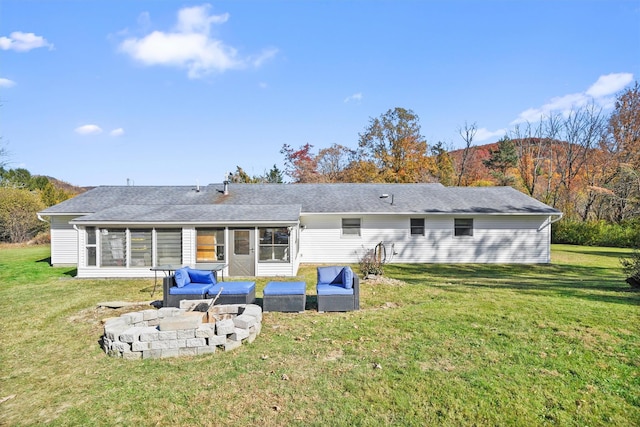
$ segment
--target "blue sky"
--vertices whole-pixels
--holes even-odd
[[[163,185],[202,185],[221,181],[225,172],[233,172],[239,165],[252,175],[260,175],[275,165],[283,169],[282,144],[298,147],[309,142],[317,150],[337,143],[353,148],[370,120],[397,106],[412,110],[419,116],[422,132],[430,145],[442,140],[450,149],[462,146],[458,131],[466,122],[478,124],[477,144],[496,141],[517,124],[593,102],[608,110],[616,94],[640,80],[640,1],[599,0],[531,1],[337,1],[165,1],[136,0],[57,1],[1,0],[0,7],[0,142],[9,152],[9,168],[26,167],[32,174],[49,175],[76,185]]]

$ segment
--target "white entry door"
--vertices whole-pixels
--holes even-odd
[[[232,237],[231,242],[231,251],[229,263],[229,276],[255,276],[255,229],[232,229],[231,232]]]

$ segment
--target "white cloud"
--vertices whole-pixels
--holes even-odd
[[[229,14],[214,15],[210,14],[211,5],[207,5],[184,8],[178,11],[177,23],[171,31],[154,31],[141,38],[132,37],[124,40],[119,46],[119,50],[141,63],[148,66],[154,66],[158,65],[182,68],[187,70],[189,78],[198,78],[214,71],[223,72],[227,70],[244,68],[248,66],[258,67],[277,53],[277,49],[268,49],[253,57],[242,58],[236,49],[220,40],[210,36],[212,24],[222,24],[228,21]]]
[[[271,59],[277,55],[279,49],[273,48],[267,48],[269,49],[264,49],[261,53],[252,57],[248,58],[248,61],[256,68],[260,67],[267,61]]]
[[[124,135],[125,132],[123,128],[116,128],[118,129],[113,129],[110,133],[111,136],[114,137],[119,137],[123,135]]]
[[[520,113],[516,119],[511,122],[511,125],[529,122],[537,122],[544,118],[554,114],[560,114],[567,117],[574,110],[589,104],[592,102],[604,109],[612,108],[614,100],[611,95],[621,90],[626,86],[633,81],[633,75],[629,73],[614,73],[606,75],[600,76],[597,81],[588,88],[585,92],[575,93],[553,98],[548,103],[536,108],[530,108]]]
[[[99,126],[92,124],[88,124],[75,128],[75,132],[81,135],[93,135],[98,134],[102,132],[102,130]]]
[[[352,101],[360,102],[363,98],[363,97],[362,93],[357,93],[353,94],[344,99],[343,103],[348,103]]]
[[[37,48],[44,47],[48,47],[50,50],[53,49],[53,45],[49,43],[46,39],[41,36],[37,36],[33,33],[25,33],[18,31],[11,33],[9,37],[4,36],[0,37],[0,49],[5,50],[13,50],[19,52],[25,52]]]
[[[227,22],[229,18],[229,14],[227,13],[220,15],[209,15],[210,5],[206,4],[206,5],[184,8],[178,12],[178,22],[176,26],[176,31],[184,33],[198,33],[209,34],[211,24],[222,24]]]
[[[15,82],[9,79],[4,78],[0,78],[0,87],[5,88],[9,88],[15,86],[16,84]]]
[[[502,137],[507,134],[505,129],[500,129],[495,131],[491,131],[485,128],[478,128],[474,136],[474,141],[482,141],[487,140],[491,138],[495,138]]]
[[[611,74],[600,76],[598,80],[586,91],[586,94],[595,98],[600,98],[609,96],[614,94],[621,90],[633,81],[633,74],[629,73],[611,73]]]

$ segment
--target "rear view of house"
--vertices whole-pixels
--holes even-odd
[[[233,184],[223,183],[203,187],[177,186],[100,186],[38,213],[51,222],[51,264],[77,266],[79,277],[148,277],[154,274],[149,268],[164,265],[188,265],[196,267],[215,262],[225,264],[223,274],[230,276],[295,276],[300,263],[357,263],[365,252],[381,243],[390,262],[407,263],[550,263],[551,223],[561,217],[561,212],[509,187],[445,187],[439,184]]]

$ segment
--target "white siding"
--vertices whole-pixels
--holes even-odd
[[[548,218],[539,216],[474,216],[474,229],[473,236],[463,237],[453,237],[454,219],[464,216],[425,216],[425,236],[411,236],[409,227],[410,219],[420,216],[380,215],[361,216],[361,238],[341,237],[341,216],[337,215],[326,216],[305,216],[301,221],[306,227],[301,234],[301,261],[305,263],[356,263],[367,249],[371,249],[381,242],[385,245],[388,259],[396,263],[548,263],[550,259],[549,249],[550,227],[546,226]]]
[[[51,264],[55,266],[76,266],[78,261],[78,233],[69,222],[77,216],[50,216],[51,248]]]
[[[263,263],[257,262],[256,276],[270,277],[277,276],[295,276],[296,272],[294,270],[292,263],[278,263],[274,262],[268,263]]]
[[[365,252],[383,241],[386,248],[388,262],[401,263],[550,263],[550,233],[549,218],[540,216],[490,215],[472,216],[425,216],[425,236],[410,235],[410,218],[421,218],[417,215],[304,215],[300,220],[304,227],[297,242],[297,232],[291,232],[290,249],[291,263],[269,262],[256,262],[256,275],[266,277],[282,276],[287,277],[296,276],[300,263],[338,264],[357,263]],[[84,242],[78,239],[72,227],[59,224],[55,227],[57,235],[67,236],[65,246],[58,237],[55,248],[64,247],[74,261],[79,260],[78,277],[154,277],[154,273],[148,268],[128,268],[116,267],[108,268],[84,267]],[[183,265],[196,266],[196,232],[194,227],[183,228]],[[342,236],[341,221],[343,217],[361,218],[361,236]],[[474,218],[473,236],[455,237],[454,232],[454,218]],[[225,240],[228,260],[229,241],[228,235]],[[228,269],[224,270],[224,277],[228,277]],[[55,247],[52,243],[52,260]]]

